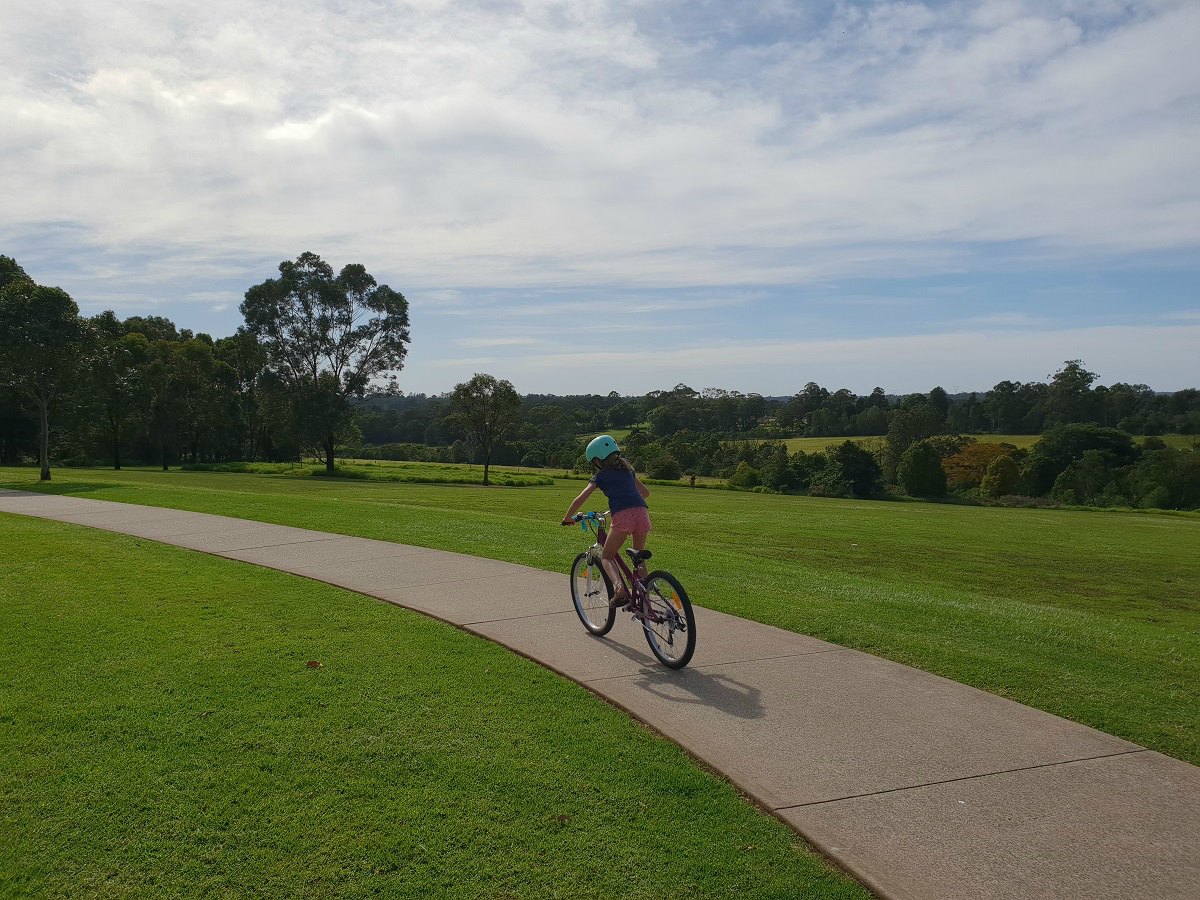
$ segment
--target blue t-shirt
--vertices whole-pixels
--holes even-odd
[[[628,508],[648,506],[637,490],[635,475],[633,471],[623,468],[601,469],[589,481],[600,488],[608,500],[610,512],[614,514]]]

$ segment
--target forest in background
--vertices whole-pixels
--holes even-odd
[[[1157,393],[1144,384],[1102,384],[1081,360],[1069,360],[1044,382],[1002,381],[984,392],[951,395],[937,385],[927,392],[893,396],[879,386],[865,396],[808,382],[785,398],[683,385],[638,396],[518,394],[510,384],[482,374],[442,395],[404,394],[397,387],[408,338],[407,301],[356,265],[337,273],[312,253],[280,264],[280,276],[246,290],[245,325],[223,339],[192,332],[156,315],[119,318],[110,311],[84,318],[64,291],[35,284],[9,256],[0,261],[0,464],[170,465],[322,459],[331,475],[337,458],[463,462],[582,470],[582,447],[596,432],[617,431],[626,454],[649,478],[714,477],[738,489],[865,497],[902,493],[917,497],[1038,498],[1073,504],[1190,509],[1200,508],[1200,456],[1193,442],[1167,447],[1160,435],[1200,435],[1200,390]],[[783,440],[799,436],[831,439],[822,453],[790,452]],[[989,434],[1042,436],[1030,449],[969,437]]]

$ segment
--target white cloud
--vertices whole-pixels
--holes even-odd
[[[644,331],[692,342],[735,318],[774,335],[761,291],[775,285],[815,316],[840,311],[856,332],[918,332],[922,323],[956,321],[1008,340],[1038,321],[1061,322],[1054,299],[1035,285],[1043,309],[977,308],[948,294],[911,296],[901,280],[923,275],[1088,270],[1200,250],[1200,5],[1191,0],[968,0],[948,4],[872,2],[731,4],[707,0],[337,3],[314,0],[214,0],[202,6],[133,0],[23,4],[0,0],[6,26],[0,36],[0,249],[70,290],[85,307],[184,315],[199,307],[232,319],[244,288],[274,274],[276,262],[310,248],[337,265],[357,260],[407,294],[414,309],[414,344],[408,368],[508,364],[503,351],[564,335],[619,333],[595,315],[618,304]],[[1071,312],[1082,324],[1156,318],[1154,308],[1115,310],[1120,292],[1100,311]],[[729,374],[751,362],[706,345]],[[494,348],[489,358],[458,360],[451,347]],[[922,353],[973,361],[913,337]],[[880,287],[827,290],[829,283],[869,280]],[[1147,353],[1144,382],[1164,368]],[[1085,353],[1063,348],[1048,365]],[[738,387],[762,391],[748,376]]]
[[[217,1],[202,8],[139,3],[46,5],[13,17],[3,46],[10,74],[0,84],[8,134],[1,139],[8,234],[49,221],[76,221],[113,248],[153,242],[165,252],[219,256],[229,244],[270,256],[276,247],[319,246],[328,254],[387,260],[427,284],[588,284],[602,273],[625,284],[778,283],[859,271],[863,247],[904,268],[924,271],[953,252],[953,242],[1031,240],[1118,251],[1194,245],[1200,237],[1200,198],[1193,151],[1200,138],[1195,106],[1200,5],[1150,4],[1105,31],[1085,28],[1083,6],[1003,3],[849,6],[823,29],[785,32],[775,44],[725,47],[710,40],[685,41],[638,29],[617,4],[526,4],[520,9],[421,4],[366,8]],[[942,245],[931,260],[923,241]],[[727,78],[704,77],[706,63]]]

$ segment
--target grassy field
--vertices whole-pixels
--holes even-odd
[[[1200,706],[1194,699],[1200,664],[1200,517],[1121,512],[984,508],[936,504],[853,501],[661,487],[650,497],[656,529],[650,543],[662,565],[680,574],[696,603],[885,656],[1082,722],[1194,763],[1200,763]],[[58,469],[49,491],[203,511],[461,551],[563,572],[580,543],[579,533],[556,527],[579,482],[515,489],[341,481],[231,474]],[[4,487],[37,488],[36,471],[0,470]]]
[[[866,892],[802,847],[787,827],[744,802],[728,784],[702,771],[681,752],[582,689],[499,647],[415,614],[308,580],[83,527],[0,514],[0,635],[0,829],[0,896],[75,897],[261,896],[546,897],[866,897]]]
[[[398,482],[414,482],[438,484],[483,484],[483,466],[440,463],[338,459],[335,477],[346,479]],[[291,477],[327,477],[325,464],[300,463],[236,462],[229,463],[190,465],[184,468],[195,471],[272,475],[285,475]],[[552,479],[538,470],[527,468],[492,466],[489,473],[489,483],[507,487],[521,487],[553,484]]]

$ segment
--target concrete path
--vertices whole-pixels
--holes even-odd
[[[704,609],[698,610],[698,648],[689,669],[673,673],[657,665],[636,625],[622,617],[606,639],[588,636],[571,610],[566,569],[574,548],[564,543],[564,574],[440,551],[209,515],[36,493],[0,491],[0,510],[103,528],[302,575],[421,611],[507,646],[574,680],[652,726],[724,776],[879,894],[899,898],[1200,898],[1200,769],[1089,728],[914,669],[814,639]]]

